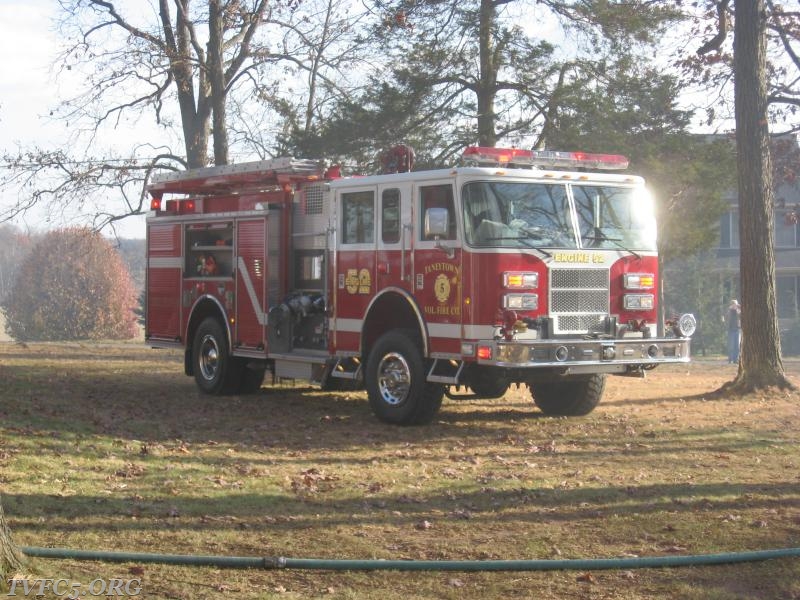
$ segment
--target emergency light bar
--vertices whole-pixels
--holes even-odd
[[[620,155],[584,153],[586,152],[535,151],[515,148],[503,148],[472,146],[465,149],[462,155],[462,161],[483,166],[507,166],[518,165],[557,168],[587,168],[609,170],[617,170],[626,169],[629,164],[628,158]]]

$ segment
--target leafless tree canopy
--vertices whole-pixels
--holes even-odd
[[[358,48],[363,45],[354,28],[367,13],[350,14],[346,0],[309,0],[299,13],[300,0],[199,0],[152,0],[143,11],[142,5],[104,0],[60,0],[59,30],[65,45],[55,64],[61,76],[85,82],[74,95],[63,100],[50,117],[68,125],[73,134],[67,147],[0,149],[0,189],[19,191],[19,201],[13,206],[0,207],[0,220],[11,218],[36,206],[47,206],[54,222],[70,221],[64,214],[94,214],[94,227],[101,228],[148,210],[143,188],[153,170],[190,168],[230,162],[231,144],[249,154],[268,155],[276,139],[274,113],[287,122],[299,115],[304,127],[310,127],[331,97],[344,94],[347,78],[335,76],[361,60]],[[156,147],[144,139],[128,150],[115,145],[113,150],[103,149],[116,130],[146,121],[154,121],[165,134]]]

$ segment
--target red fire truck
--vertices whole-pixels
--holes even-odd
[[[607,374],[640,376],[658,364],[688,362],[694,318],[687,314],[663,324],[659,321],[656,231],[653,202],[640,177],[606,171],[628,167],[623,156],[470,147],[464,153],[462,166],[438,170],[396,172],[372,176],[344,177],[314,161],[285,158],[160,175],[150,184],[151,208],[147,225],[146,342],[152,346],[184,349],[186,374],[194,377],[200,390],[210,394],[243,394],[258,391],[268,370],[273,381],[285,378],[315,381],[327,389],[364,385],[375,416],[388,423],[411,424],[429,422],[440,408],[443,397],[501,398],[512,383],[527,385],[537,406],[548,415],[587,415],[600,402]]]

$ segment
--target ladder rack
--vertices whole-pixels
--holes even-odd
[[[167,193],[215,193],[251,190],[260,186],[268,186],[295,180],[307,181],[322,178],[324,170],[323,164],[319,161],[289,157],[281,157],[273,159],[201,168],[175,172],[162,173],[154,175],[147,189],[153,196]]]

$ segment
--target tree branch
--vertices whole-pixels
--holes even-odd
[[[697,55],[703,55],[713,50],[719,50],[727,37],[727,28],[728,24],[727,15],[729,0],[717,0],[716,4],[717,16],[717,34],[701,46],[697,51]]]

